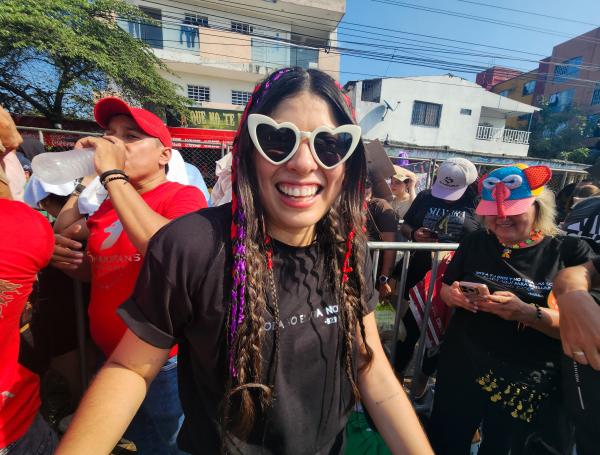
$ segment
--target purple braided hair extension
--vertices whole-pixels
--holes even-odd
[[[272,74],[265,83],[256,85],[252,95],[246,106],[240,122],[232,150],[232,216],[231,235],[233,254],[231,304],[228,339],[229,347],[229,369],[232,377],[237,379],[237,372],[235,361],[234,345],[238,329],[243,322],[245,317],[246,281],[246,218],[242,207],[238,200],[237,171],[239,164],[239,137],[245,125],[251,108],[259,104],[262,97],[270,87],[272,82],[277,80],[284,74],[292,70],[288,68],[284,68]]]

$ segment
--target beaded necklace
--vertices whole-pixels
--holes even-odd
[[[500,241],[500,243],[504,249],[503,249],[501,257],[505,259],[510,259],[513,249],[521,249],[526,247],[534,243],[544,237],[540,230],[532,230],[528,239],[519,242],[514,244],[506,244]]]

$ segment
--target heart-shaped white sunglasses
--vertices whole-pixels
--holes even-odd
[[[296,125],[290,122],[278,123],[268,116],[257,114],[250,114],[247,121],[249,133],[254,146],[267,161],[275,165],[280,165],[290,160],[298,150],[302,138],[307,138],[309,142],[309,148],[316,162],[324,169],[333,169],[347,160],[355,150],[361,136],[361,128],[353,124],[342,125],[334,129],[327,126],[321,126],[310,132],[300,131]]]

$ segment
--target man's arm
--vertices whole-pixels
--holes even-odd
[[[402,387],[396,377],[383,351],[377,330],[374,313],[371,313],[364,318],[367,345],[373,350],[373,359],[371,364],[368,368],[359,370],[358,385],[362,402],[366,407],[378,430],[393,454],[434,455],[417,417]],[[366,351],[361,342],[360,349],[360,355],[363,362]],[[357,340],[361,340],[360,334],[357,334]]]
[[[159,214],[149,207],[134,187],[126,181],[120,180],[113,180],[106,185],[111,200],[126,233],[129,239],[139,252],[145,255],[149,240],[158,230],[170,222],[171,220]]]
[[[110,453],[126,430],[146,395],[148,387],[167,359],[170,350],[157,348],[141,340],[128,329],[116,349],[97,375],[81,401],[74,417],[55,454],[60,455],[100,454],[104,455]]]
[[[558,273],[554,280],[553,290],[560,310],[560,335],[565,354],[581,364],[588,364],[596,370],[600,371],[600,307],[589,294],[590,288],[600,285],[600,275],[591,261],[582,265],[565,268]]]
[[[84,219],[84,215],[79,212],[78,201],[79,195],[72,193],[65,204],[63,206],[54,224],[54,232],[59,234],[63,233],[66,229],[80,220]],[[95,175],[91,176],[87,176],[82,180],[81,185],[86,186],[90,184],[94,179]],[[80,238],[82,241],[84,238]]]

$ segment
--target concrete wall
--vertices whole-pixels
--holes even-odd
[[[187,96],[187,84],[210,87],[211,101],[201,103],[202,107],[222,109],[229,109],[236,108],[231,103],[231,91],[234,90],[252,92],[254,87],[254,83],[232,79],[227,79],[191,73],[179,73],[177,77],[163,72],[163,76],[182,87],[179,91],[182,95]],[[243,109],[243,106],[238,106],[239,109]]]
[[[498,143],[476,140],[477,126],[486,121],[494,127],[504,128],[506,112],[520,108],[519,103],[491,94],[476,84],[457,77],[443,76],[431,76],[433,77],[384,79],[382,85],[380,103],[360,101],[361,95],[361,82],[357,83],[353,93],[359,122],[363,128],[363,136],[368,139],[376,139],[427,147],[446,147],[450,149],[474,152],[497,153],[508,153]],[[442,104],[439,127],[412,125],[412,114],[415,101]],[[528,146],[512,144],[510,153],[522,156],[527,154]],[[461,114],[461,109],[471,109],[471,115]],[[520,105],[524,109],[534,110],[531,106]],[[386,109],[384,102],[388,103],[394,110]],[[483,147],[480,142],[487,142]]]
[[[170,2],[159,4],[143,0],[130,0],[139,6],[161,10],[163,19],[163,35],[164,45],[162,49],[155,49],[155,54],[165,62],[171,71],[181,77],[177,78],[165,73],[165,77],[182,86],[182,93],[187,95],[186,84],[202,85],[211,87],[211,103],[224,104],[224,108],[235,108],[231,103],[231,89],[252,91],[254,85],[273,70],[290,64],[290,46],[277,40],[292,40],[292,29],[297,33],[315,34],[323,37],[323,42],[336,37],[335,24],[345,13],[345,0],[281,0],[271,5],[261,0],[250,0],[244,4],[257,8],[256,12],[248,10],[240,11],[226,2],[217,7],[201,0],[190,0],[186,5]],[[180,29],[185,13],[191,13],[208,18],[208,27],[198,27],[199,35],[194,46],[188,47]],[[339,80],[340,55],[319,51],[318,67]],[[293,14],[310,14],[330,20],[320,30],[304,31],[305,24]],[[232,20],[250,24],[253,28],[250,34],[234,33],[229,30]],[[263,37],[252,36],[252,32]],[[269,46],[280,51],[273,51]],[[252,46],[253,40],[257,46]]]

